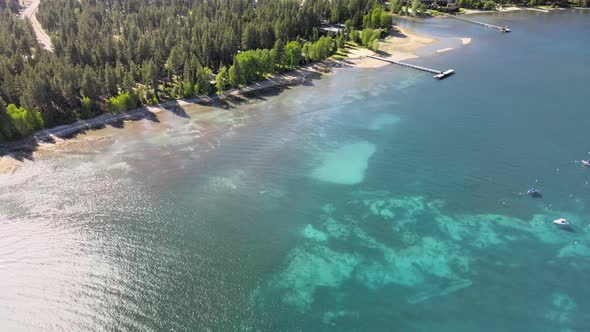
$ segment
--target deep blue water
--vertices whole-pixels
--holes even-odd
[[[41,149],[40,156],[11,175],[0,176],[0,329],[61,330],[369,331],[590,331],[590,289],[586,282],[590,267],[590,171],[576,161],[590,158],[588,99],[590,92],[590,14],[577,10],[549,14],[521,12],[479,16],[475,19],[512,27],[510,35],[456,20],[434,19],[425,23],[399,22],[417,32],[437,36],[441,42],[420,51],[423,57],[412,62],[457,72],[442,82],[428,74],[389,65],[378,69],[341,69],[301,86],[258,96],[251,102],[226,109],[188,107],[185,117],[166,112],[158,116],[159,122],[141,121],[126,124],[124,129],[109,128]],[[434,49],[459,45],[458,37],[473,37],[472,44],[433,56]],[[533,199],[521,194],[533,185],[542,191],[543,199]],[[550,221],[565,216],[573,225],[559,229]]]

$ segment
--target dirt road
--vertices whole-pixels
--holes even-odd
[[[29,19],[33,27],[38,40],[43,46],[47,50],[52,51],[53,49],[49,35],[45,32],[36,17],[37,10],[41,0],[34,0],[27,4],[23,1],[22,5],[26,8],[24,10],[21,14],[21,17]]]

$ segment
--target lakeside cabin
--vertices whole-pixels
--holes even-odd
[[[426,5],[426,6],[431,7],[435,5],[437,6],[444,7],[448,6],[450,4],[455,2],[455,0],[422,0],[420,1]],[[385,1],[384,4],[385,8],[390,8],[390,1]]]
[[[318,29],[319,32],[326,35],[331,35],[329,36],[334,37],[338,35],[343,33],[345,28],[345,24],[328,24],[326,23],[321,25]]]

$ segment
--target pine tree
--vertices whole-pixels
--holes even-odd
[[[96,72],[89,66],[85,66],[84,69],[80,86],[80,93],[82,97],[87,97],[93,100],[97,100],[100,95],[100,89],[98,85]]]

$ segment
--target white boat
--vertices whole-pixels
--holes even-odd
[[[553,221],[554,224],[561,225],[569,225],[570,223],[564,218],[559,218],[561,219],[557,219]]]
[[[586,160],[581,160],[581,162],[584,166],[589,167],[590,167],[590,161]]]
[[[541,192],[537,189],[535,188],[531,188],[527,190],[527,194],[532,197],[535,198],[541,198],[542,196]]]

